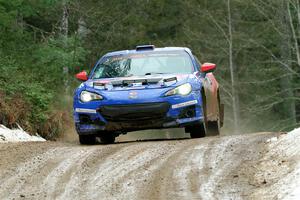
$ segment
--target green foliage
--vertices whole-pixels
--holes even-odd
[[[38,132],[47,137],[47,132],[51,132],[51,129],[44,130],[45,124],[49,120],[53,121],[51,117],[55,111],[51,109],[54,102],[60,101],[64,101],[63,98],[56,98],[65,91],[65,86],[64,82],[70,78],[69,73],[74,73],[74,66],[81,66],[85,60],[86,51],[81,45],[81,40],[74,34],[71,36],[66,37],[54,34],[48,34],[43,29],[44,25],[40,27],[33,27],[30,21],[41,16],[41,12],[51,8],[58,1],[4,1],[0,0],[0,14],[1,18],[0,25],[0,85],[1,102],[0,113],[0,122],[12,127],[14,123],[18,123],[29,131]],[[17,112],[12,112],[7,108],[13,106],[11,102],[17,102],[27,108],[26,113],[21,115]],[[64,69],[70,71],[64,74]],[[44,20],[48,17],[46,12]],[[22,115],[22,119],[17,118]]]
[[[0,82],[1,84],[1,90],[5,95],[6,93],[4,101],[11,101],[11,98],[22,98],[26,101],[23,102],[31,106],[26,120],[32,124],[26,127],[30,129],[30,130],[34,130],[40,123],[44,122],[47,118],[47,113],[50,103],[52,99],[52,95],[50,91],[47,91],[45,87],[41,84],[37,82],[31,80],[30,76],[34,76],[30,74],[25,75],[24,73],[20,73],[19,63],[11,58],[4,57],[0,57],[0,62],[1,62],[0,66],[1,76]],[[3,114],[8,116],[9,114],[13,115],[13,113],[2,113]]]
[[[85,49],[80,46],[80,40],[74,36],[73,37],[63,38],[64,37],[54,38],[49,38],[46,42],[39,45],[33,52],[31,63],[36,63],[36,67],[32,73],[39,73],[39,77],[37,77],[39,81],[43,81],[48,85],[47,89],[51,88],[57,91],[57,85],[50,84],[54,82],[59,83],[63,83],[63,80],[67,78],[63,71],[66,67],[70,73],[74,73],[74,66],[80,66],[85,61],[85,57],[87,53]]]

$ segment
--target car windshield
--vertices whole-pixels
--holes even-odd
[[[112,56],[106,57],[96,67],[92,76],[93,79],[108,78],[121,77],[140,76],[156,74],[172,74],[191,73],[193,68],[191,60],[188,54],[184,51],[173,51],[155,52],[146,52],[133,54],[121,55]]]

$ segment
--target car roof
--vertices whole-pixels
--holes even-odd
[[[173,51],[185,51],[190,54],[191,54],[191,50],[189,48],[183,47],[170,47],[156,48],[154,47],[153,49],[149,50],[150,49],[140,50],[135,49],[131,50],[126,50],[110,52],[104,55],[104,57],[109,56],[124,55],[137,53],[150,52],[156,52]]]

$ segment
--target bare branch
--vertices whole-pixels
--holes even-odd
[[[290,9],[290,5],[289,1],[285,2],[287,3],[289,22],[290,22],[290,26],[292,34],[292,37],[294,42],[295,50],[297,52],[295,52],[297,60],[297,63],[300,68],[300,55],[298,42],[296,34],[294,24],[293,26],[293,21]]]

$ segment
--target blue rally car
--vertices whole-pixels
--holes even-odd
[[[152,45],[144,45],[138,46],[133,50],[127,50],[108,53],[99,60],[89,75],[84,71],[76,75],[76,78],[84,82],[75,90],[74,101],[74,117],[76,129],[81,144],[94,144],[98,136],[103,143],[113,143],[116,137],[127,132],[139,130],[181,127],[193,138],[197,138],[204,137],[208,135],[218,135],[223,122],[223,107],[220,103],[219,86],[212,72],[216,69],[216,65],[211,63],[206,63],[201,65],[197,58],[193,55],[190,49],[181,47],[174,47],[156,48]]]

